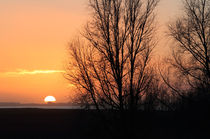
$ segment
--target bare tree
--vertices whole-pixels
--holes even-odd
[[[210,83],[210,58],[209,60],[210,54],[210,0],[184,0],[184,12],[183,16],[179,18],[174,22],[169,25],[169,34],[173,39],[175,44],[173,48],[172,58],[169,59],[170,66],[169,67],[168,72],[173,74],[168,74],[167,78],[161,74],[165,83],[166,83],[171,90],[184,100],[191,101],[190,95],[191,97],[194,92],[200,92],[204,94],[209,93]],[[199,87],[202,90],[198,91]]]
[[[210,58],[209,60],[210,54],[210,0],[185,0],[184,3],[185,15],[174,23],[169,26],[170,34],[174,39],[177,44],[173,52],[173,61],[170,62],[175,68],[179,70],[181,74],[188,82],[190,86],[195,87],[198,83],[201,84],[209,85],[210,79]]]
[[[86,41],[82,42],[78,40],[70,43],[70,49],[71,61],[67,71],[69,71],[66,77],[86,96],[90,103],[95,105],[98,110],[102,109],[113,109],[122,111],[127,110],[137,110],[142,103],[143,97],[153,81],[155,75],[152,68],[149,64],[152,51],[155,45],[154,36],[155,29],[154,20],[154,11],[158,1],[156,0],[145,0],[147,1],[139,0],[90,0],[89,3],[92,10],[92,19],[85,28],[83,35]]]

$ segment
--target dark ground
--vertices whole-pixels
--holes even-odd
[[[0,139],[9,138],[14,139],[18,138],[27,139],[63,139],[67,138],[71,139],[106,138],[115,138],[124,137],[128,136],[129,138],[152,139],[210,139],[210,116],[208,113],[194,112],[190,113],[182,112],[152,112],[154,113],[139,112],[138,117],[138,121],[135,121],[135,127],[132,131],[135,133],[135,137],[131,137],[128,132],[129,122],[119,121],[113,118],[110,123],[106,121],[103,123],[94,111],[76,110],[57,110],[35,109],[0,109]]]

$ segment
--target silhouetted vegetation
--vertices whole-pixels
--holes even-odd
[[[168,58],[169,67],[170,69],[167,76],[163,77],[165,82],[169,87],[176,95],[173,97],[177,99],[176,104],[177,102],[178,109],[185,109],[199,110],[203,109],[207,110],[210,105],[210,100],[209,96],[210,92],[210,70],[209,68],[210,64],[209,60],[210,52],[210,0],[184,0],[184,12],[183,16],[179,18],[174,22],[169,25],[169,34],[173,39],[175,44],[172,49],[173,49],[172,58]]]
[[[158,70],[155,66],[150,63],[153,50],[156,45],[155,36],[155,19],[154,12],[159,0],[90,0],[89,5],[92,12],[92,18],[87,24],[82,35],[84,37],[71,42],[69,46],[69,51],[71,60],[68,66],[66,78],[78,88],[78,96],[77,100],[87,105],[87,108],[92,105],[97,111],[102,113],[103,121],[108,133],[113,136],[120,131],[126,131],[126,133],[120,133],[120,135],[127,135],[131,137],[141,137],[136,134],[138,128],[141,133],[145,132],[142,127],[146,127],[145,123],[141,125],[141,118],[146,118],[140,116],[142,111],[147,112],[159,114],[164,111],[170,115],[170,113],[188,112],[193,113],[198,111],[202,114],[208,114],[210,106],[210,59],[210,0],[184,0],[184,11],[183,15],[168,26],[168,33],[173,40],[173,51],[171,57],[167,58],[167,63],[165,67],[165,71]]]
[[[32,109],[0,109],[0,135],[2,139],[21,139],[25,138],[34,139],[93,139],[126,138],[157,139],[187,139],[185,138],[194,139],[202,139],[209,138],[210,135],[208,127],[210,123],[209,118],[210,115],[204,115],[196,112],[192,114],[175,112],[160,112],[162,111],[154,112],[143,112],[139,111],[136,115],[137,118],[135,122],[136,122],[134,129],[134,135],[132,136],[129,135],[126,126],[130,126],[128,120],[123,122],[123,127],[119,120],[113,119],[113,112],[106,112],[107,117],[112,118],[109,128],[113,131],[110,133],[107,127],[103,125],[104,121],[100,117],[96,111],[92,110],[84,111],[86,110],[60,110]]]
[[[144,101],[143,97],[150,96],[146,93],[154,93],[153,84],[155,80],[155,75],[153,67],[149,64],[152,51],[156,43],[154,40],[154,10],[157,5],[158,1],[154,0],[148,0],[144,2],[140,0],[118,0],[114,1],[100,0],[91,0],[89,4],[93,12],[91,21],[87,25],[82,35],[84,36],[87,42],[73,41],[75,42],[70,43],[71,66],[69,68],[70,70],[66,77],[83,93],[86,98],[87,102],[94,104],[97,109],[110,109],[119,110],[122,112],[125,110],[138,110]]]

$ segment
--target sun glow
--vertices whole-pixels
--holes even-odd
[[[49,96],[45,97],[44,101],[47,103],[52,103],[56,102],[56,100],[54,96]]]

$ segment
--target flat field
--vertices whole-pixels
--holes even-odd
[[[117,120],[116,116],[110,116],[115,114],[106,112],[105,116],[109,117],[108,121],[104,121],[104,119],[93,110],[73,110],[51,109],[0,109],[0,138],[5,139],[9,138],[14,139],[18,138],[27,139],[67,139],[65,138],[74,139],[102,138],[107,139],[105,138],[131,137],[128,131],[130,129],[129,126],[133,126],[129,123],[130,119],[129,118],[123,121],[121,120]],[[132,129],[135,134],[132,138],[151,139],[149,138],[156,139],[204,139],[210,138],[210,118],[208,113],[204,113],[166,112],[139,112],[136,116],[138,120],[135,121],[135,124]]]

